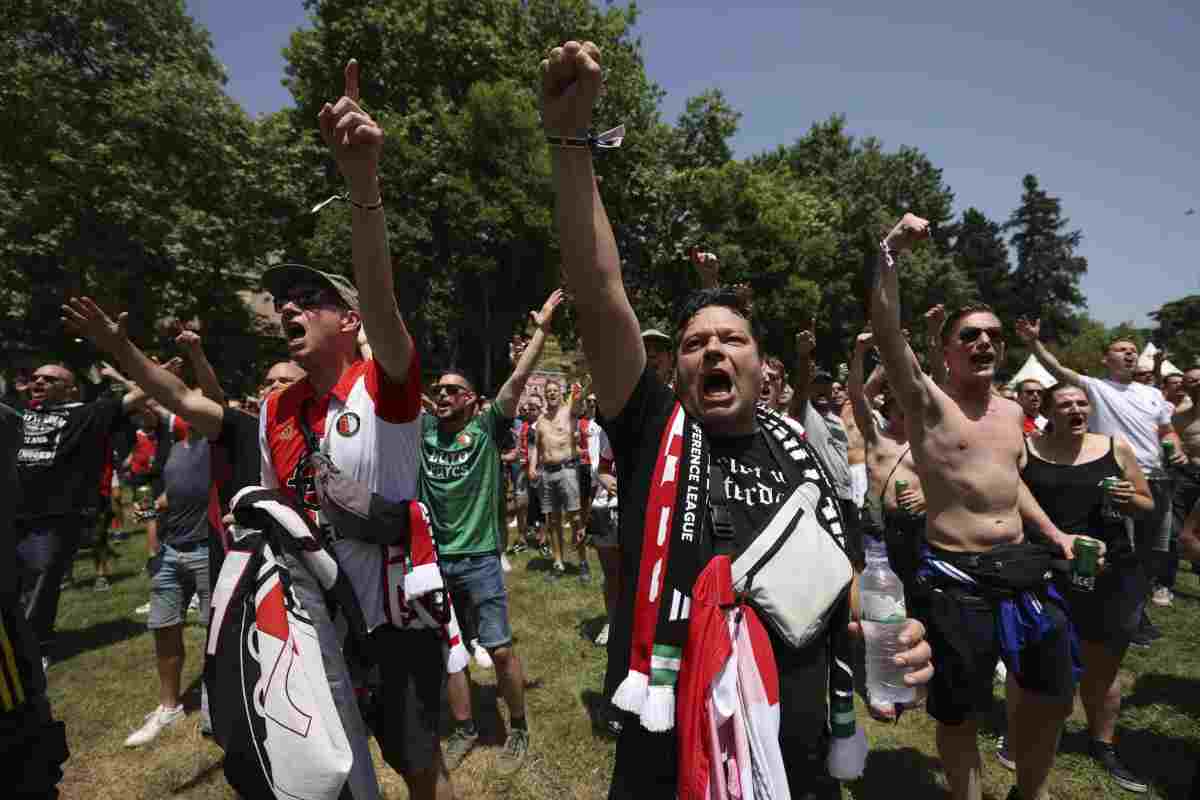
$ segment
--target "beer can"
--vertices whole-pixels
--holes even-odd
[[[1164,460],[1169,463],[1172,458],[1173,458],[1175,450],[1175,445],[1173,441],[1167,440],[1162,442],[1162,447],[1164,455]]]
[[[898,508],[902,511],[907,512],[901,504],[899,498],[901,494],[909,489],[909,482],[905,480],[896,480],[895,485],[896,503]]]
[[[1101,513],[1103,518],[1107,520],[1114,521],[1119,520],[1123,518],[1122,514],[1116,508],[1109,492],[1121,479],[1115,476],[1110,476],[1101,480],[1099,484],[1103,492],[1101,507]]]
[[[1093,591],[1095,587],[1095,582],[1099,569],[1099,561],[1102,545],[1100,541],[1091,537],[1078,536],[1074,544],[1074,558],[1072,562],[1072,570],[1071,583],[1074,588],[1081,591]]]

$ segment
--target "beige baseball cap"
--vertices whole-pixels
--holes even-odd
[[[641,335],[643,340],[652,339],[660,340],[665,342],[669,345],[673,341],[671,337],[665,333],[657,329],[652,329],[644,330]]]
[[[359,307],[358,292],[351,280],[343,275],[321,271],[298,263],[288,263],[270,267],[261,276],[261,286],[275,297],[284,297],[289,288],[297,285],[314,284],[321,285],[333,290],[350,309],[358,311]]]

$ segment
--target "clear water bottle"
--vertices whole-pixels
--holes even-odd
[[[904,677],[909,668],[893,664],[893,657],[908,648],[898,642],[907,616],[902,583],[888,564],[886,550],[882,541],[869,539],[867,543],[866,568],[860,577],[861,619],[866,649],[866,672],[868,692],[872,703],[908,703],[915,700],[915,688],[904,683]]]

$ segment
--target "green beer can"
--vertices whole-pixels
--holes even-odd
[[[909,513],[906,508],[902,506],[899,499],[901,494],[909,489],[909,482],[905,480],[896,480],[895,485],[896,503],[899,510],[905,514]]]
[[[1074,545],[1074,557],[1072,565],[1071,585],[1078,591],[1094,591],[1096,578],[1099,571],[1099,562],[1102,544],[1099,540],[1085,536],[1076,537]]]

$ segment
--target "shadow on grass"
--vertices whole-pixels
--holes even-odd
[[[871,798],[897,795],[899,787],[903,787],[902,796],[907,799],[918,800],[949,797],[949,793],[939,781],[942,766],[939,760],[931,757],[912,747],[903,747],[894,749],[874,750],[869,753],[862,779],[850,784],[856,797]]]
[[[1184,677],[1159,673],[1144,673],[1138,676],[1130,692],[1121,700],[1124,708],[1154,705],[1174,706],[1181,713],[1194,717],[1200,717],[1200,678]]]
[[[1200,753],[1195,750],[1193,740],[1167,735],[1160,730],[1121,727],[1118,734],[1118,749],[1121,759],[1132,772],[1151,783],[1157,795],[1168,800],[1187,800]],[[1087,755],[1090,735],[1085,728],[1064,734],[1059,752]]]
[[[61,661],[84,652],[99,649],[137,637],[147,632],[146,621],[122,618],[104,621],[82,629],[60,629],[57,633],[54,649],[55,661]]]

